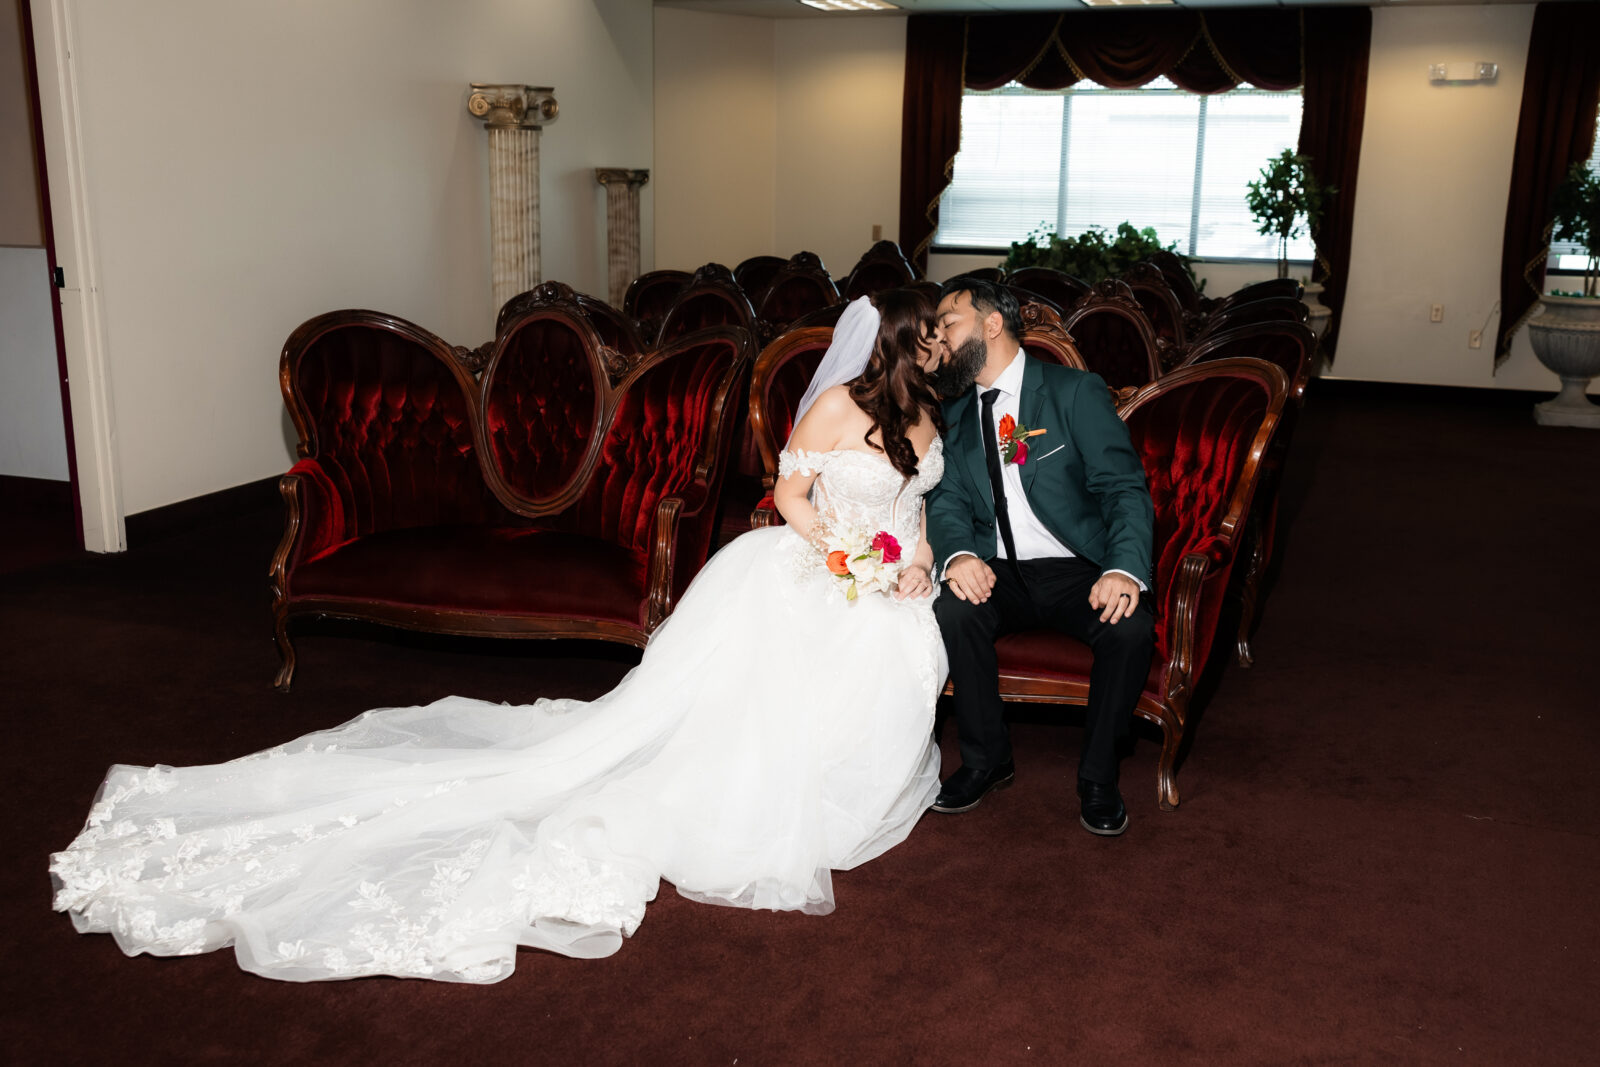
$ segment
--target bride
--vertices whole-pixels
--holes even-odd
[[[938,791],[939,756],[931,740],[933,705],[946,677],[946,659],[932,611],[931,550],[923,537],[922,499],[944,470],[937,401],[926,377],[941,361],[931,302],[915,291],[899,290],[851,303],[805,398],[781,463],[775,502],[788,525],[741,535],[708,563],[618,687],[595,701],[543,700],[522,708],[450,696],[428,706],[370,711],[345,724],[220,766],[111,768],[78,838],[51,860],[55,910],[69,912],[79,932],[109,932],[126,954],[187,955],[233,946],[242,969],[295,982],[389,974],[485,984],[510,975],[519,944],[584,958],[611,955],[636,928],[663,878],[694,901],[825,914],[834,908],[830,872],[862,864],[902,841]]]

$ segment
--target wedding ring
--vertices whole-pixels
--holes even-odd
[[[1119,595],[1119,599],[1131,599],[1130,595],[1125,593]]]

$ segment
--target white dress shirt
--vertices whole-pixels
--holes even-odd
[[[1018,560],[1071,557],[1076,554],[1053,535],[1032,510],[1022,485],[1020,464],[1005,461],[1003,444],[1001,450],[1001,473]],[[1006,415],[1018,420],[1026,354],[1019,348],[1013,359],[989,387],[999,389],[993,408],[993,424],[984,427],[981,395],[988,390],[975,382],[974,388],[980,399],[974,418],[979,421],[982,433],[997,436],[997,427]],[[1048,441],[1048,433],[1030,441],[1030,462],[1055,450],[1044,447]],[[1143,592],[1147,587],[1139,578],[1124,570],[1113,568],[1104,572],[1123,574],[1134,580]],[[1009,558],[1003,538],[997,537],[997,558]],[[957,552],[944,562],[946,572],[951,561],[969,552]]]

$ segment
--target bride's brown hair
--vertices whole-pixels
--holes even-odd
[[[863,440],[873,450],[883,452],[897,470],[908,479],[917,475],[917,454],[906,432],[926,414],[941,434],[944,430],[940,402],[919,363],[923,343],[934,335],[936,320],[936,303],[927,293],[916,289],[894,289],[875,294],[871,299],[881,318],[872,353],[860,375],[848,386],[851,399],[873,419]],[[880,436],[881,446],[871,441],[875,431]]]

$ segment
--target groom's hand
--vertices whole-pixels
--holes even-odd
[[[995,584],[995,573],[985,562],[974,555],[961,555],[950,563],[946,570],[946,582],[953,593],[961,599],[976,604],[986,602]]]
[[[1115,624],[1123,618],[1131,617],[1139,603],[1140,590],[1138,585],[1133,579],[1122,573],[1110,572],[1102,575],[1091,589],[1089,596],[1090,607],[1100,610],[1100,621]]]

